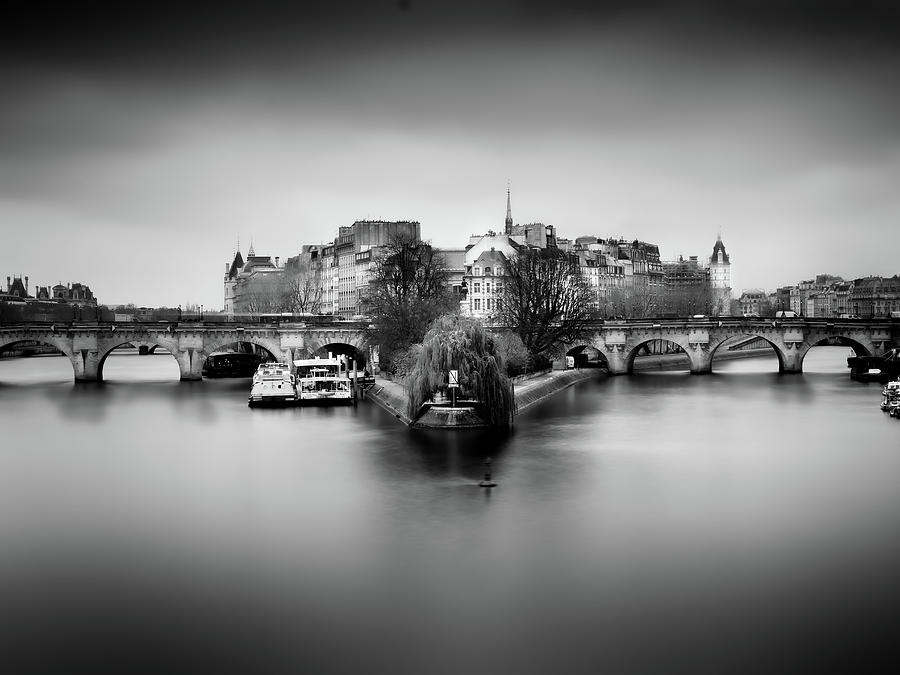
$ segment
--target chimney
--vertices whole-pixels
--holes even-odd
[[[279,262],[280,258],[281,257],[277,256],[275,258],[275,267],[277,267],[279,266]]]
[[[29,283],[29,278],[27,275],[24,277],[25,287],[25,292],[27,296]]]
[[[230,270],[230,266],[228,262],[226,262],[225,265],[225,273],[228,274]]]
[[[7,290],[8,292],[11,288],[11,277],[9,276],[7,276]]]

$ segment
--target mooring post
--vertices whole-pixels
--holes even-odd
[[[484,462],[485,466],[485,470],[484,479],[479,482],[479,486],[484,487],[494,487],[498,484],[492,479],[491,466],[492,461],[491,457],[487,457]]]

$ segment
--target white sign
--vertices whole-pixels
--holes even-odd
[[[449,382],[448,386],[451,388],[459,388],[458,377],[458,370],[449,370],[448,372],[449,378]]]

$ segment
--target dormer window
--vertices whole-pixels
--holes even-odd
[[[480,267],[475,267],[474,270],[474,276],[482,276],[482,268]]]
[[[485,267],[484,272],[486,273],[484,274],[488,276],[492,275],[492,268],[490,267]]]

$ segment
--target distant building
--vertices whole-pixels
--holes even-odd
[[[245,261],[238,250],[230,264],[226,263],[226,272],[224,280],[225,314],[232,316],[236,313],[262,314],[281,311],[283,270],[280,266],[278,257],[256,255],[252,243]]]
[[[24,276],[24,283],[22,277],[13,277],[7,276],[7,285],[6,290],[3,294],[3,299],[10,300],[23,300],[32,297],[28,295],[28,276]]]
[[[502,301],[503,283],[507,262],[518,254],[523,246],[508,235],[490,232],[483,236],[472,235],[465,250],[464,269],[462,277],[462,285],[466,292],[461,297],[461,312],[467,315],[484,319],[488,319],[499,307],[497,303]]]
[[[694,289],[699,288],[706,289],[710,288],[710,271],[700,263],[697,256],[691,256],[687,259],[680,255],[678,260],[664,262],[663,267],[666,291],[673,292],[687,288]]]
[[[900,311],[900,276],[895,275],[891,277],[881,277],[875,276],[862,278],[854,280],[849,302],[852,307],[852,313],[862,318],[887,317],[893,312]]]
[[[224,281],[225,313],[229,315],[245,313],[298,312],[329,314],[349,318],[362,313],[361,300],[380,251],[399,236],[417,240],[421,238],[420,223],[416,221],[356,221],[350,226],[341,226],[334,241],[327,244],[303,246],[301,252],[282,265],[279,257],[257,256],[251,247],[245,262],[239,250],[231,263],[227,263]]]
[[[792,287],[788,286],[784,286],[776,289],[773,304],[773,309],[776,311],[786,311],[791,310],[791,291]]]
[[[732,297],[731,265],[730,260],[719,233],[709,260],[709,280],[712,293],[713,309],[713,314],[723,316],[729,316]]]
[[[763,289],[748,289],[743,291],[739,299],[740,309],[743,316],[765,316],[769,314],[769,302],[768,295]]]
[[[68,285],[58,284],[54,286],[37,286],[34,290],[34,296],[29,295],[29,277],[13,277],[7,276],[7,287],[5,292],[0,292],[0,299],[7,300],[23,300],[54,301],[75,306],[97,306],[97,301],[89,286],[78,282],[70,283]]]

